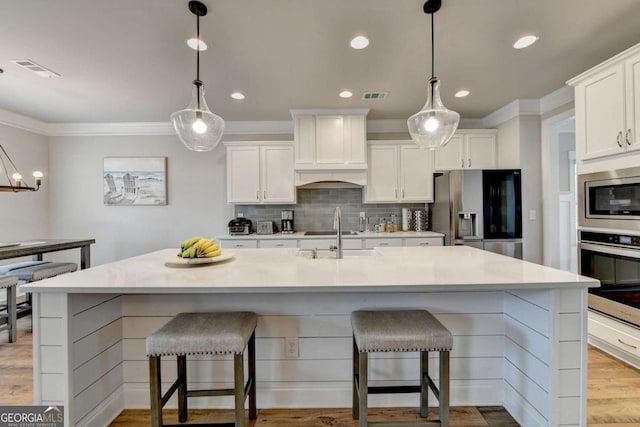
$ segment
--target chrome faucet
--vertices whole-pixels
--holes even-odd
[[[341,211],[339,207],[335,207],[333,229],[337,231],[336,240],[336,246],[330,246],[330,251],[336,251],[336,259],[342,259],[343,257],[342,239],[341,220]]]

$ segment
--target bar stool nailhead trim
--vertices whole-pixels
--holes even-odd
[[[359,427],[366,427],[373,425],[392,427],[397,426],[434,426],[449,427],[449,355],[452,348],[452,335],[432,314],[425,310],[383,310],[379,311],[357,311],[350,314],[353,332],[353,374],[352,413],[353,419],[359,419]],[[426,419],[428,415],[428,391],[429,387],[439,401],[439,420],[435,421],[380,423],[371,423],[367,422],[368,394],[420,393],[420,416]],[[420,351],[420,385],[388,386],[368,386],[368,352],[401,352]],[[428,351],[438,351],[440,359],[439,370],[439,386],[438,388],[428,374]]]
[[[146,339],[146,351],[149,361],[151,420],[151,427],[168,427],[162,421],[162,409],[177,389],[178,393],[178,418],[180,423],[187,421],[188,413],[187,398],[209,396],[235,396],[235,423],[193,424],[188,425],[208,425],[245,427],[245,401],[249,396],[249,420],[257,419],[255,372],[255,329],[257,325],[257,314],[250,312],[220,312],[218,313],[180,313],[161,328]],[[187,369],[186,356],[195,354],[233,354],[234,366],[234,389],[187,390]],[[177,356],[177,378],[163,396],[161,389],[161,356],[172,355]],[[244,377],[244,349],[248,349],[248,377],[246,383]]]

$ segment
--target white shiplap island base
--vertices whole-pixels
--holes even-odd
[[[522,426],[586,426],[586,404],[587,288],[599,285],[595,280],[464,246],[414,248],[378,248],[380,256],[347,256],[343,259],[312,259],[296,255],[297,249],[238,249],[232,261],[200,267],[178,269],[165,267],[163,261],[177,252],[171,248],[23,286],[34,295],[34,403],[65,405],[67,425],[105,426],[125,408],[149,408],[148,366],[144,348],[145,338],[180,311],[253,310],[260,316],[256,335],[258,408],[351,407],[351,339],[350,312],[361,308],[428,308],[455,336],[451,362],[451,405],[503,405]],[[418,353],[381,353],[370,360],[370,380],[391,383],[400,380],[418,381]],[[189,380],[195,389],[232,385],[232,359],[219,356],[200,356],[189,360]],[[417,406],[417,395],[376,396],[371,396],[370,406]],[[190,403],[190,407],[232,407],[232,400],[205,398]],[[168,387],[175,374],[175,362],[163,361],[163,379]],[[296,358],[285,352],[285,339],[298,338],[299,354]],[[429,367],[430,374],[437,379],[437,359],[435,353]]]

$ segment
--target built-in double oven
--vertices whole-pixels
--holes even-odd
[[[600,312],[640,327],[640,168],[630,168],[578,176],[579,273],[600,280],[602,287],[589,289],[589,307]]]

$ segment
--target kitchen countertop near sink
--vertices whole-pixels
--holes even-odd
[[[385,232],[376,232],[370,231],[368,232],[358,232],[355,234],[342,235],[342,239],[362,239],[385,238],[433,238],[444,237],[444,234],[430,231],[419,232],[411,231]],[[233,235],[235,236],[226,235],[217,237],[218,240],[244,240],[249,239],[253,240],[260,239],[335,239],[335,235],[305,235],[305,231],[296,231],[298,232],[288,234],[278,233],[267,235],[253,233],[248,235]]]

